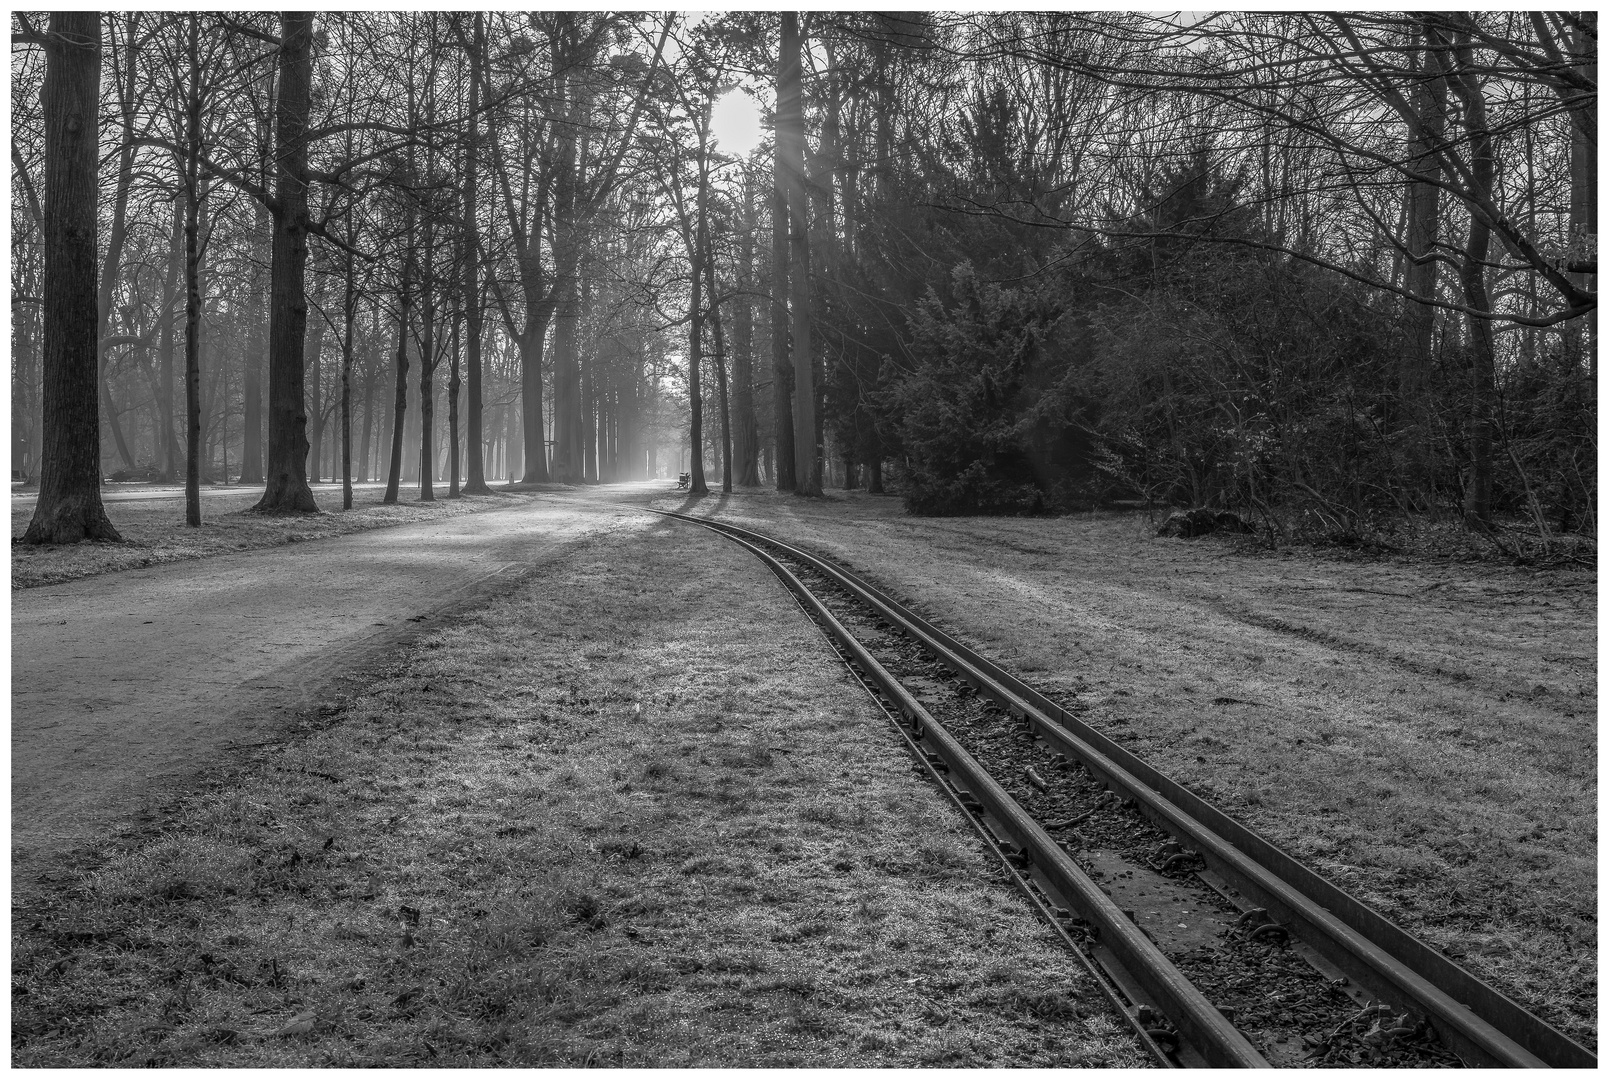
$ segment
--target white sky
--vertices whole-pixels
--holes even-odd
[[[711,120],[712,132],[721,151],[744,158],[762,141],[764,135],[757,106],[744,92],[734,88],[717,100],[712,109]]]

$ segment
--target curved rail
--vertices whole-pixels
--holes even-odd
[[[963,790],[970,792],[999,820],[1032,861],[1085,918],[1098,928],[1101,942],[1114,953],[1210,1066],[1268,1068],[1269,1064],[1259,1051],[1220,1013],[1063,849],[989,774],[789,569],[751,541],[733,538],[764,561],[848,653],[853,663],[896,705],[901,716],[913,723],[912,738],[938,755]]]
[[[876,689],[868,686],[868,692],[894,725],[920,769],[956,807],[1005,872],[1047,924],[1052,927],[1066,946],[1081,960],[1114,1010],[1127,1019],[1135,1036],[1162,1067],[1176,1067],[1177,1063],[1135,1014],[1124,1005],[1112,980],[1080,949],[1067,930],[1029,885],[1022,872],[1012,863],[989,828],[972,812],[961,791],[945,777],[949,770],[948,762],[935,762],[921,746],[922,732],[906,728],[912,717],[891,711]],[[863,670],[855,653],[846,648],[852,636],[789,569],[756,545],[736,537],[729,537],[765,562],[792,593],[804,612],[815,619],[830,644],[837,641],[841,659],[857,679]],[[900,706],[908,696],[901,686],[894,702]]]
[[[1424,1014],[1442,1041],[1471,1065],[1490,1067],[1596,1067],[1595,1055],[1355,898],[1307,869],[1278,847],[1210,805],[1022,682],[831,561],[757,532],[710,519],[663,510],[651,510],[720,532],[765,556],[755,545],[767,545],[829,578],[928,649],[981,692],[1036,729],[1043,738],[1132,799],[1153,822],[1199,852],[1207,864],[1283,922],[1357,984],[1388,1003]],[[921,718],[926,712],[901,688],[901,711]],[[1031,819],[1023,826],[1024,839],[1034,838]],[[1078,867],[1050,840],[1063,861]]]

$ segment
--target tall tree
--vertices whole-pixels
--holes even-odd
[[[759,439],[753,401],[753,306],[756,217],[754,177],[745,164],[741,180],[741,206],[737,253],[734,303],[732,384],[735,468],[737,472],[736,483],[742,486],[758,486]]]
[[[465,365],[467,369],[467,478],[461,493],[469,495],[492,494],[485,480],[483,449],[483,423],[482,300],[479,276],[478,186],[479,116],[481,105],[482,72],[486,45],[483,12],[473,14],[471,35],[465,43],[469,56],[468,106],[466,115],[465,162],[463,181],[463,219],[464,239],[462,307],[465,321]]]
[[[206,195],[201,174],[203,90],[199,15],[192,12],[186,16],[184,123],[182,168],[184,197],[185,355],[186,443],[186,524],[198,528],[202,523],[200,494],[201,450],[201,382],[200,355],[202,324],[201,264],[202,260],[201,223]]]
[[[75,543],[85,539],[121,540],[105,513],[100,496],[100,464],[97,398],[97,197],[101,26],[98,12],[54,12],[42,40],[47,59],[42,100],[45,134],[43,325],[43,442],[39,496],[23,541],[30,544]]]
[[[780,107],[776,114],[778,121],[773,141],[773,181],[771,193],[770,334],[772,355],[775,485],[778,491],[792,491],[796,484],[793,408],[793,391],[794,377],[789,354],[790,334],[788,300],[789,265],[789,222],[787,184],[785,178],[785,144],[780,132]]]
[[[782,148],[781,157],[789,227],[790,321],[794,381],[793,402],[795,493],[819,496],[822,492],[821,462],[817,436],[816,399],[810,321],[810,250],[808,228],[808,204],[805,182],[805,142],[802,91],[801,43],[797,13],[782,12],[781,43],[777,80],[777,138]]]
[[[312,86],[312,12],[285,12],[281,14],[276,110],[276,187],[270,209],[273,231],[270,279],[268,429],[265,491],[255,509],[275,513],[316,512],[318,508],[306,479],[307,419],[304,391],[307,302],[305,284],[309,224],[308,197],[307,135]]]

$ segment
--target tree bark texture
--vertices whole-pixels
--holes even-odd
[[[409,320],[412,303],[412,273],[414,265],[414,256],[412,248],[412,213],[410,209],[408,226],[409,250],[405,258],[398,296],[399,313],[395,354],[395,385],[394,416],[391,431],[391,448],[386,488],[383,498],[384,504],[395,504],[398,500],[406,429],[408,356],[407,351]]]
[[[184,209],[182,201],[177,199],[174,203],[169,249],[169,260],[165,275],[162,308],[160,315],[158,393],[163,450],[163,475],[166,482],[176,482],[180,467],[180,452],[175,434],[173,408],[174,404],[175,306],[179,293],[183,258]]]
[[[704,278],[702,264],[705,257],[707,176],[701,157],[695,209],[694,241],[690,248],[690,291],[687,383],[689,391],[691,462],[689,490],[691,494],[704,494],[708,491],[703,458],[703,405],[701,384],[703,316],[703,288]]]
[[[420,501],[430,502],[435,500],[433,487],[434,467],[433,451],[435,396],[433,378],[439,355],[436,340],[436,306],[432,267],[434,263],[433,240],[434,226],[427,223],[424,246],[426,273],[422,286],[419,393],[419,469]]]
[[[722,493],[731,493],[733,482],[733,452],[729,390],[726,366],[726,348],[716,289],[713,243],[706,225],[705,232],[706,252],[704,260],[704,271],[710,299],[709,321],[713,331],[715,346],[714,358],[721,420]]]
[[[186,448],[186,523],[197,528],[202,524],[199,486],[202,436],[200,346],[202,310],[200,235],[203,209],[200,172],[201,144],[201,86],[199,16],[192,12],[188,17],[188,40],[189,80],[186,97],[186,154],[184,162],[185,216],[184,224],[186,309],[185,324]]]
[[[808,231],[808,200],[805,188],[805,138],[803,121],[801,47],[797,13],[783,12],[778,81],[776,136],[784,148],[784,175],[789,227],[789,284],[791,343],[794,376],[793,401],[795,493],[817,497],[822,493],[821,464],[817,437],[816,395],[811,341],[809,284],[810,250]]]
[[[1409,128],[1408,157],[1412,170],[1422,178],[1409,181],[1405,196],[1405,244],[1410,259],[1404,275],[1404,285],[1414,296],[1428,301],[1435,298],[1437,263],[1429,258],[1437,238],[1441,169],[1440,157],[1432,150],[1445,139],[1446,123],[1445,80],[1431,77],[1440,62],[1434,48],[1441,43],[1435,29],[1424,27],[1424,49],[1419,52],[1422,77],[1414,86],[1411,104],[1416,122]],[[1400,383],[1404,396],[1422,392],[1429,369],[1435,309],[1427,304],[1411,305],[1407,312],[1409,349],[1403,360]]]
[[[579,274],[581,255],[581,229],[577,217],[578,150],[574,124],[567,124],[561,136],[561,154],[554,186],[554,265],[557,306],[554,314],[552,427],[553,441],[551,480],[572,485],[583,481],[582,408],[579,363],[575,344],[580,301]],[[579,103],[570,104],[570,113],[581,120],[583,114]]]
[[[75,543],[85,539],[121,540],[106,515],[101,500],[98,408],[97,259],[98,100],[101,64],[101,26],[98,12],[55,12],[50,14],[42,97],[45,140],[43,322],[43,440],[39,496],[23,541],[33,544]]]
[[[316,512],[318,508],[306,479],[307,423],[303,384],[307,301],[305,294],[308,220],[306,135],[311,97],[311,47],[313,12],[282,12],[279,54],[279,89],[276,104],[276,169],[270,285],[268,434],[265,467],[267,488],[255,508],[266,513]]]
[[[735,482],[742,486],[757,486],[760,482],[758,469],[759,441],[753,396],[753,310],[755,209],[752,179],[746,176],[743,183],[744,209],[737,258],[736,294],[734,298],[732,380]]]
[[[1434,501],[1428,489],[1432,418],[1428,413],[1427,395],[1434,348],[1435,308],[1429,303],[1436,298],[1438,263],[1431,258],[1437,240],[1440,205],[1441,156],[1433,149],[1441,144],[1446,134],[1446,80],[1433,76],[1442,63],[1438,47],[1444,44],[1439,33],[1428,23],[1421,28],[1424,47],[1417,55],[1422,77],[1414,86],[1410,102],[1415,122],[1409,126],[1408,155],[1411,169],[1422,178],[1409,181],[1405,196],[1405,245],[1409,259],[1404,274],[1404,287],[1422,303],[1409,303],[1404,313],[1407,339],[1399,373],[1400,407],[1409,415],[1412,430],[1404,445],[1411,485],[1420,489],[1427,505]]]
[[[1464,500],[1464,522],[1473,531],[1488,531],[1491,524],[1493,480],[1494,409],[1496,402],[1494,349],[1490,321],[1472,316],[1467,319],[1471,389],[1468,422],[1470,473]],[[1465,37],[1454,50],[1459,71],[1453,85],[1464,108],[1464,125],[1468,134],[1472,188],[1477,198],[1491,195],[1496,174],[1492,138],[1487,124],[1484,94],[1473,68],[1472,52]],[[1492,224],[1471,200],[1468,236],[1459,271],[1465,303],[1475,311],[1491,311],[1485,264],[1489,253]]]
[[[777,130],[774,139],[772,202],[770,312],[773,376],[774,479],[778,491],[792,491],[795,486],[793,409],[793,373],[790,359],[788,301],[789,261],[789,231],[785,141],[781,132],[779,103]]]
[[[343,302],[343,321],[340,412],[341,420],[341,474],[343,486],[343,510],[351,510],[353,501],[351,408],[352,404],[352,375],[354,359],[354,339],[357,301],[353,257],[349,251],[345,258],[345,274]]]
[[[1596,94],[1582,94],[1571,109],[1571,164],[1570,223],[1573,246],[1579,245],[1582,256],[1595,257],[1598,228],[1597,174],[1598,168]],[[1580,12],[1582,26],[1570,33],[1570,50],[1577,69],[1586,80],[1596,85],[1596,12]],[[1597,313],[1595,309],[1578,321],[1583,325],[1569,332],[1579,340],[1579,351],[1587,366],[1588,393],[1595,393],[1596,369]],[[1596,275],[1576,274],[1571,278],[1583,292],[1588,291]]]
[[[458,498],[461,494],[460,481],[460,425],[459,402],[461,387],[461,369],[459,355],[460,321],[454,318],[451,344],[449,349],[450,371],[447,395],[448,403],[448,418],[449,498]]]
[[[492,492],[486,483],[483,444],[482,353],[482,322],[478,262],[479,237],[477,224],[478,120],[477,116],[485,41],[483,13],[476,12],[473,17],[473,35],[470,47],[469,94],[463,205],[465,241],[463,308],[465,312],[467,387],[467,478],[461,492],[472,495],[488,495]]]

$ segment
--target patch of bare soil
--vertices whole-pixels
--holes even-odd
[[[33,514],[33,501],[12,500],[12,588],[17,589],[49,585],[117,571],[329,538],[366,530],[441,519],[509,506],[513,497],[502,494],[418,502],[415,495],[391,506],[382,505],[383,489],[370,487],[354,491],[354,506],[349,512],[336,509],[308,515],[268,516],[249,512],[262,493],[258,490],[235,492],[208,491],[203,500],[203,525],[193,528],[184,524],[185,506],[183,498],[108,499],[105,509],[124,541],[35,546],[18,543]],[[340,507],[340,493],[320,492],[321,506]]]
[[[917,777],[882,717],[768,571],[733,545],[688,525],[633,515],[517,586],[428,635],[364,690],[309,716],[301,736],[255,751],[199,789],[157,809],[149,824],[14,886],[12,1060],[17,1066],[154,1065],[211,1067],[540,1065],[721,1066],[813,1065],[1132,1066],[1144,1063],[1081,970],[990,869],[962,821]]]
[[[912,518],[892,499],[848,494],[810,501],[749,491],[700,501],[661,499],[789,538],[857,568],[926,616],[1042,687],[1084,717],[1589,1046],[1596,1043],[1596,571],[1485,565],[1397,557],[1339,559],[1314,553],[1245,554],[1224,541],[1159,539],[1144,516],[1106,514],[1048,519]]]

